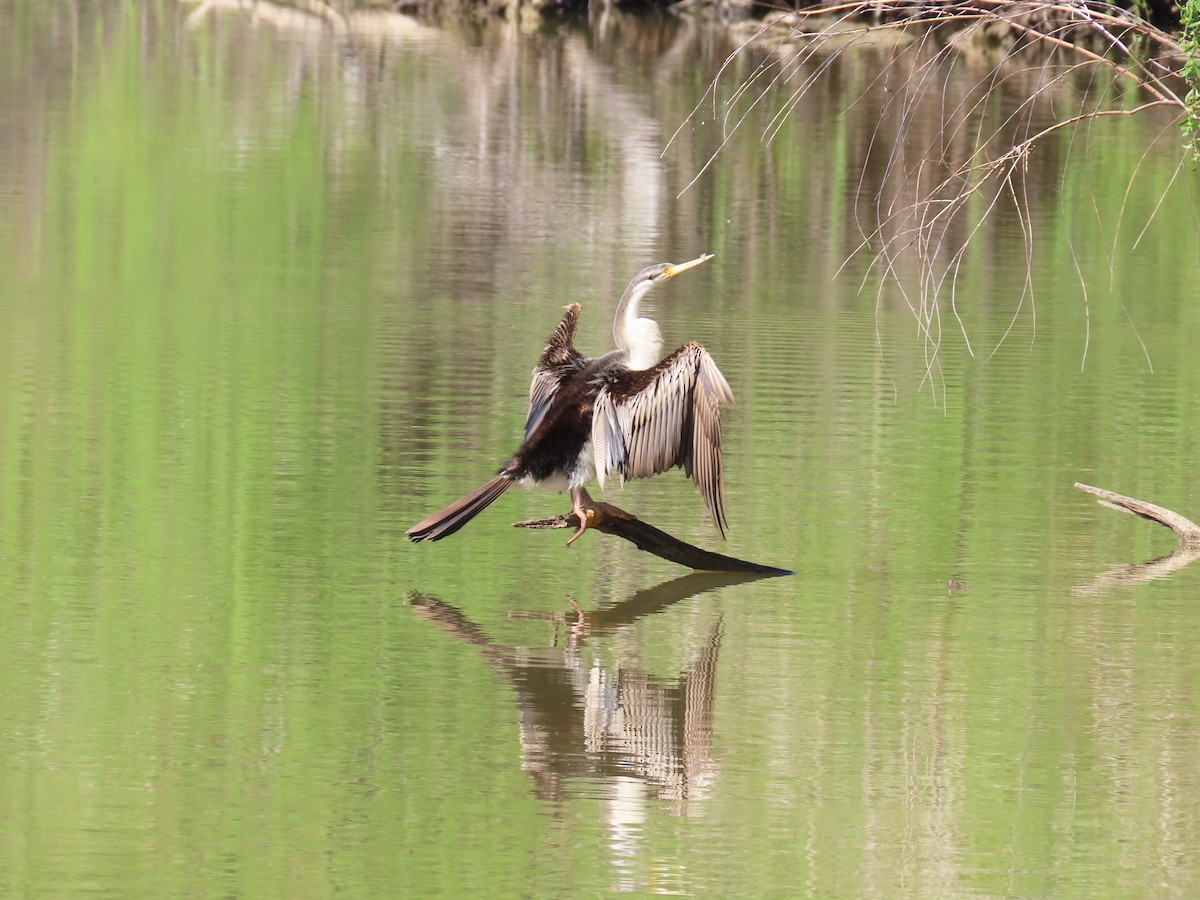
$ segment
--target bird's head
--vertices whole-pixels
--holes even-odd
[[[645,268],[634,278],[630,286],[631,290],[644,284],[648,287],[660,284],[681,273],[697,266],[712,258],[714,254],[708,253],[689,261],[680,264],[662,263]]]
[[[697,258],[680,264],[662,263],[645,268],[631,281],[618,307],[614,324],[614,337],[618,347],[630,354],[629,367],[636,369],[649,368],[659,361],[663,342],[661,332],[656,322],[639,316],[639,308],[642,300],[651,289],[681,273],[701,264],[712,258],[714,254],[705,254]]]

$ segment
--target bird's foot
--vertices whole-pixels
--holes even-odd
[[[586,530],[597,527],[607,518],[618,519],[629,521],[636,519],[634,515],[606,502],[593,500],[584,490],[580,489],[573,497],[573,505],[572,512],[579,520],[580,524],[577,531],[567,543],[569,547],[583,535]]]
[[[568,540],[566,546],[570,546],[583,535],[586,530],[599,524],[600,518],[600,513],[593,507],[576,506],[572,511],[580,521],[579,527],[575,534]]]

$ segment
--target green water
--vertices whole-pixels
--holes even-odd
[[[0,3],[0,823],[0,893],[13,896],[598,896],[627,891],[716,896],[1193,896],[1200,880],[1200,565],[1153,578],[1131,566],[1172,552],[1169,531],[1099,507],[1071,484],[1093,483],[1200,517],[1193,475],[1200,392],[1196,182],[1165,119],[1109,121],[1043,149],[1030,162],[1033,300],[1019,301],[1026,276],[1023,221],[1002,204],[965,259],[957,301],[971,348],[946,306],[935,355],[901,291],[857,254],[865,198],[894,184],[866,151],[884,115],[852,100],[870,79],[869,62],[846,57],[769,145],[759,139],[775,108],[765,102],[689,190],[684,190],[723,136],[704,106],[670,145],[728,51],[717,30],[618,20],[594,28],[525,34],[504,25],[435,28],[388,17],[336,31],[269,6],[110,2]],[[486,479],[516,445],[530,368],[566,302],[582,302],[581,349],[605,351],[615,300],[641,265],[715,252],[716,259],[671,283],[654,307],[669,345],[700,339],[716,356],[738,399],[724,420],[730,541],[718,540],[694,487],[679,474],[629,485],[608,497],[687,541],[798,572],[793,578],[737,583],[694,575],[594,533],[564,550],[564,534],[512,530],[509,522],[566,511],[564,496],[513,491],[453,539],[414,547],[404,529]]]

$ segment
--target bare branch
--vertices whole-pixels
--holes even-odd
[[[1102,498],[1098,501],[1106,507],[1138,516],[1168,527],[1176,533],[1183,544],[1193,547],[1200,547],[1200,527],[1188,519],[1166,508],[1107,490],[1075,482],[1075,488]]]
[[[680,565],[702,572],[729,572],[758,573],[766,575],[791,575],[791,571],[745,561],[708,551],[682,541],[639,519],[633,518],[627,519],[604,515],[602,509],[597,509],[597,519],[591,527],[631,542],[639,549]],[[575,513],[513,523],[514,527],[537,529],[578,529],[579,520]]]

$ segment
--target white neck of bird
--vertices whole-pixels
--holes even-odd
[[[638,317],[640,302],[653,285],[650,280],[630,285],[618,306],[613,331],[617,347],[629,354],[628,367],[635,370],[647,369],[658,363],[661,358],[663,339],[659,325],[653,319]]]

